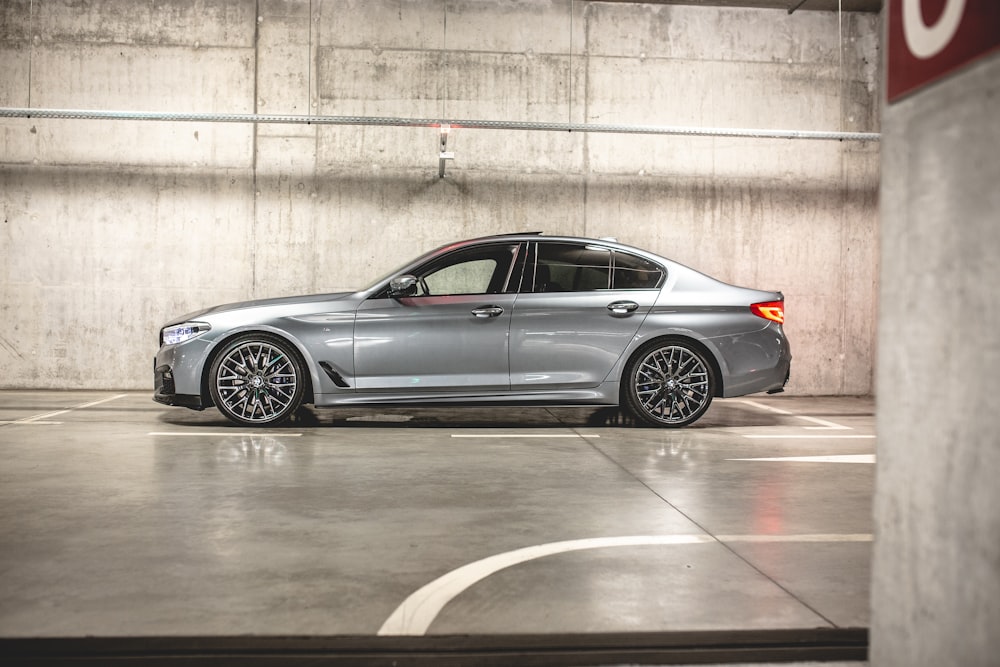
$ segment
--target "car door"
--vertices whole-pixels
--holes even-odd
[[[391,298],[387,289],[364,302],[358,309],[355,327],[355,362],[356,384],[359,391],[421,392],[436,391],[505,391],[509,389],[509,330],[521,266],[517,261],[521,243],[497,243],[459,250],[431,260],[415,271],[416,285],[413,295]]]
[[[593,387],[603,382],[636,333],[655,301],[665,276],[664,269],[648,260],[595,243],[591,244],[541,241],[532,245],[524,278],[524,288],[516,301],[511,323],[510,347],[511,387],[514,391]]]

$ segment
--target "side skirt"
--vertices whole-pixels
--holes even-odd
[[[351,405],[389,406],[394,405],[419,405],[423,406],[446,405],[456,406],[499,405],[545,406],[600,405],[617,405],[619,401],[619,382],[608,382],[592,388],[538,391],[518,391],[481,393],[473,392],[412,392],[408,393],[388,392],[352,392],[316,394],[314,405],[320,407]]]

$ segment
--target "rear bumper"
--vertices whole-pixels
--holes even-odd
[[[729,375],[725,383],[723,397],[733,397],[762,392],[777,393],[783,390],[789,379],[792,356],[788,342],[778,325],[772,325],[759,332],[743,336],[731,343],[726,350],[729,367]]]
[[[784,381],[780,387],[774,388],[766,391],[769,394],[776,394],[784,392],[784,388],[790,378],[790,364],[789,369],[787,373]]]

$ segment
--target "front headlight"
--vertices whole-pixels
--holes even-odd
[[[160,335],[160,345],[176,345],[192,339],[210,330],[211,326],[207,323],[201,322],[186,322],[181,324],[166,327],[161,330]]]

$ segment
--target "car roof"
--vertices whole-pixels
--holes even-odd
[[[442,250],[446,248],[457,248],[482,243],[488,243],[492,241],[524,241],[541,240],[557,242],[585,243],[590,244],[599,244],[648,256],[662,262],[677,263],[649,250],[619,242],[616,238],[607,237],[597,238],[581,236],[563,235],[554,235],[550,236],[541,231],[529,231],[527,232],[505,233],[474,238],[447,244],[437,250]]]

